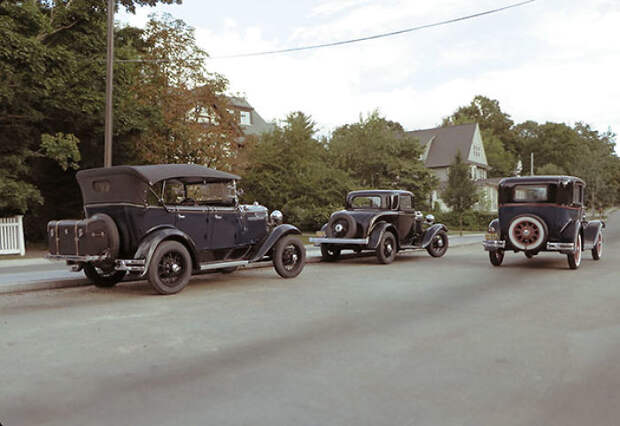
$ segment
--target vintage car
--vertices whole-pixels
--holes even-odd
[[[490,222],[483,246],[488,251],[491,264],[495,266],[501,266],[506,251],[511,250],[515,252],[523,251],[526,257],[531,258],[542,251],[554,251],[566,254],[570,269],[577,269],[581,263],[583,250],[591,250],[594,261],[601,258],[603,247],[603,230],[605,223],[599,220],[586,221],[584,213],[584,196],[585,182],[577,177],[567,176],[529,176],[505,178],[501,180],[498,187],[499,217]]]
[[[136,278],[146,278],[158,293],[173,294],[183,290],[192,274],[211,271],[232,272],[237,268],[255,262],[272,261],[278,274],[285,278],[295,277],[302,271],[305,261],[305,247],[296,235],[302,233],[294,226],[282,223],[282,214],[276,209],[269,216],[266,208],[257,204],[240,205],[236,185],[239,176],[197,165],[169,164],[168,165],[118,166],[78,171],[77,178],[83,198],[85,219],[52,221],[48,223],[49,258],[67,261],[77,271],[83,269],[86,276],[97,286],[110,287],[121,281],[128,272]]]
[[[367,250],[375,251],[379,262],[388,264],[393,261],[398,251],[410,249],[426,249],[432,257],[442,257],[448,248],[447,226],[435,222],[432,214],[425,217],[421,212],[414,209],[414,198],[412,192],[399,190],[362,190],[350,192],[346,197],[345,209],[332,214],[328,223],[323,226],[320,232],[322,236],[310,238],[310,241],[320,246],[323,259],[329,262],[338,259],[342,250],[349,249],[358,253]]]

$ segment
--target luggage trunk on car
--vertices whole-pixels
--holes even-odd
[[[110,249],[108,228],[104,220],[95,217],[81,220],[68,220],[52,221],[48,223],[48,241],[50,254],[55,255],[80,256],[100,256],[105,254]]]

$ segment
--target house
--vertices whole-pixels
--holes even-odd
[[[448,180],[449,167],[453,164],[458,152],[469,167],[471,179],[475,181],[480,188],[482,195],[482,201],[475,207],[480,210],[497,211],[497,186],[487,180],[487,172],[489,168],[479,127],[477,123],[466,124],[411,131],[407,132],[408,135],[416,137],[424,149],[421,158],[425,164],[439,180],[439,189],[433,191],[430,198],[431,207],[443,210],[449,210],[440,197],[441,188],[445,186]]]
[[[266,122],[250,104],[242,97],[229,97],[229,99],[232,109],[233,114],[237,117],[238,123],[244,135],[239,141],[241,144],[246,137],[251,135],[258,136],[271,131],[275,128],[275,124]]]

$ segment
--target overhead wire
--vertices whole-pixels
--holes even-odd
[[[289,48],[237,54],[208,57],[211,59],[224,59],[243,58],[286,53],[295,52],[322,48],[338,46],[376,39],[388,37],[421,30],[424,29],[446,25],[476,18],[523,6],[534,2],[538,0],[527,0],[497,8],[469,15],[428,24],[416,26],[395,31],[368,36],[340,41],[304,46]]]

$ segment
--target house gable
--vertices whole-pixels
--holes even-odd
[[[488,165],[483,143],[480,130],[478,125],[476,124],[469,152],[467,158],[468,162],[479,165],[483,166],[488,167]]]

